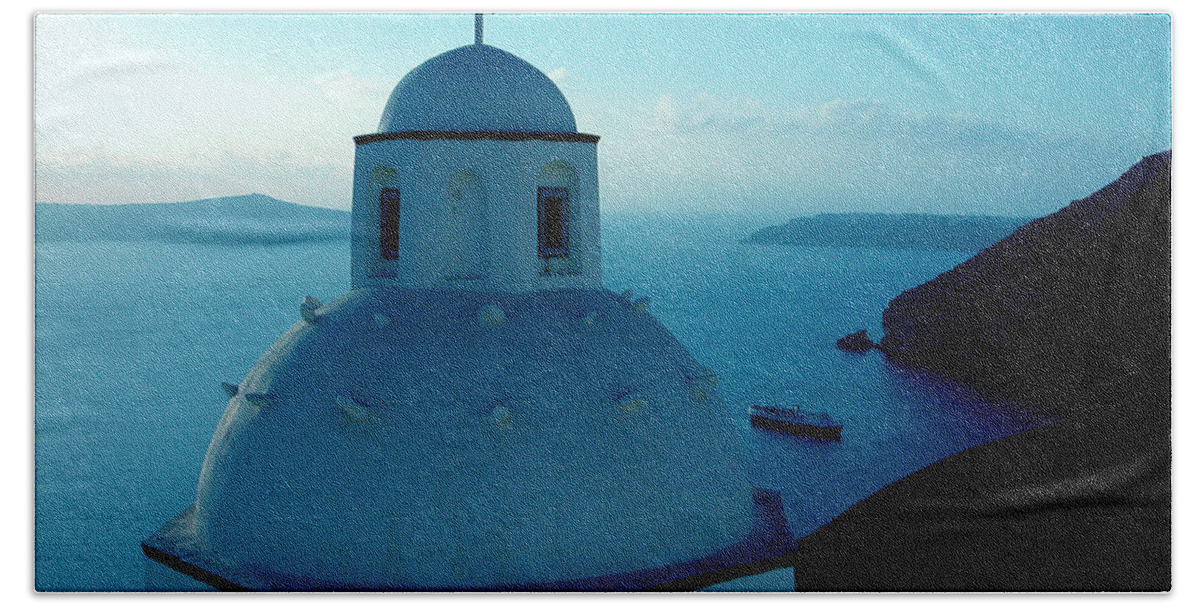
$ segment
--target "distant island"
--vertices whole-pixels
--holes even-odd
[[[995,216],[869,213],[824,213],[816,215],[797,217],[784,224],[765,227],[742,239],[741,243],[772,244],[826,247],[864,247],[977,251],[985,248],[1009,235],[1029,220],[1025,218]]]
[[[144,240],[173,243],[245,244],[272,244],[349,239],[350,212],[290,203],[260,193],[184,202],[110,205],[35,203],[35,242],[60,241],[121,241]]]

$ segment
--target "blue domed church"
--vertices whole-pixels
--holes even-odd
[[[150,590],[632,590],[681,584],[785,552],[789,541],[777,498],[750,486],[742,443],[717,387],[717,379],[647,310],[647,303],[602,287],[596,136],[579,133],[568,101],[544,73],[508,52],[483,44],[478,17],[475,43],[433,57],[403,77],[386,103],[377,133],[355,137],[350,291],[327,304],[305,297],[297,320],[238,382],[222,383],[227,402],[200,469],[195,501],[143,543]]]
[[[600,287],[600,241],[597,172],[597,136],[579,133],[568,102],[553,82],[529,63],[477,39],[476,43],[435,56],[406,75],[395,88],[383,112],[378,133],[356,137],[353,210],[352,273],[353,287],[394,285],[407,287],[510,291]]]

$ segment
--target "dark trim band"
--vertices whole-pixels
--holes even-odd
[[[146,557],[158,562],[163,565],[220,591],[233,592],[246,592],[252,590],[185,561],[176,556],[169,554],[149,545],[142,543],[143,552]]]
[[[560,142],[571,142],[598,143],[600,136],[582,133],[551,132],[477,131],[406,131],[360,135],[353,138],[357,146],[382,141],[404,139],[425,141],[432,140],[475,140],[488,139],[498,141],[525,141],[536,140]]]

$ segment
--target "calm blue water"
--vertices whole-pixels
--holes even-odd
[[[262,246],[175,245],[158,243],[36,243],[35,362],[36,586],[43,590],[140,590],[144,584],[140,541],[191,503],[205,448],[226,404],[219,381],[238,382],[262,352],[297,318],[299,298],[309,293],[327,302],[348,289],[348,244],[343,242]],[[651,312],[720,376],[721,390],[747,443],[756,485],[782,490],[792,529],[808,532],[879,488],[953,452],[1026,428],[1032,419],[1012,405],[988,404],[961,387],[892,368],[876,353],[852,356],[832,347],[837,338],[860,327],[879,337],[879,315],[891,297],[969,258],[968,252],[776,247],[735,243],[763,222],[723,218],[664,218],[605,216],[605,284],[616,292],[628,288],[652,298]],[[844,441],[824,443],[750,429],[743,410],[751,403],[801,404],[845,419]]]
[[[807,534],[883,486],[948,455],[1045,422],[1016,405],[987,402],[965,386],[891,366],[879,352],[852,354],[835,349],[836,339],[864,327],[874,340],[882,336],[881,314],[890,299],[970,258],[974,252],[741,245],[736,242],[762,225],[746,219],[621,217],[605,223],[605,282],[611,290],[631,289],[652,298],[651,311],[704,363],[719,372],[721,391],[747,443],[755,485],[781,490],[792,532]],[[755,404],[794,405],[831,414],[845,422],[842,442],[818,442],[750,427],[745,407]]]

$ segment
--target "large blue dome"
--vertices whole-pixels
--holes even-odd
[[[563,94],[549,78],[532,65],[505,51],[482,43],[458,48],[431,58],[407,74],[394,89],[384,110],[379,127],[379,132],[416,131],[450,131],[577,132],[574,116]]]

